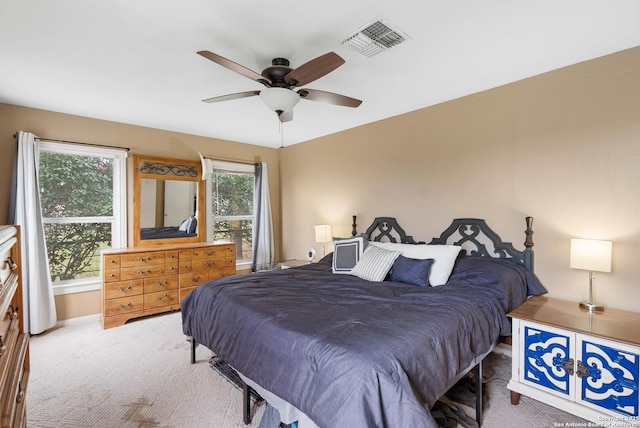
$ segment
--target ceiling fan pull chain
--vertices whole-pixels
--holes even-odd
[[[279,148],[284,148],[284,123],[280,121],[278,121],[279,125],[279,132],[281,136],[281,147]]]

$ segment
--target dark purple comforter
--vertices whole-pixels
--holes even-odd
[[[469,366],[475,357],[487,352],[500,335],[510,335],[510,324],[506,314],[523,302],[528,294],[541,294],[546,292],[533,275],[512,261],[468,257],[459,259],[447,285],[438,287],[424,287],[389,281],[378,283],[365,281],[353,276],[332,274],[330,264],[319,263],[297,268],[237,276],[209,282],[196,288],[182,303],[183,331],[206,346],[246,376],[303,411],[320,427],[436,427],[429,410],[457,374]]]

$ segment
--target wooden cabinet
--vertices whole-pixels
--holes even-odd
[[[507,387],[512,391],[512,403],[517,404],[521,393],[596,423],[608,426],[640,426],[639,412],[640,358],[640,314],[607,308],[604,312],[591,313],[578,307],[577,303],[543,297],[534,297],[509,314],[513,319],[512,377]]]
[[[152,314],[180,309],[182,300],[198,285],[209,280],[236,274],[236,266],[235,243],[195,243],[174,245],[103,250],[101,263],[103,283],[102,292],[102,319],[103,329],[121,325],[131,319]]]
[[[23,316],[20,310],[23,304],[22,299],[20,240],[19,226],[0,226],[0,376],[0,388],[1,392],[0,407],[0,427],[26,427],[26,408],[25,403],[26,391],[29,375],[29,334],[24,331]]]

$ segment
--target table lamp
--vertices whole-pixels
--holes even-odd
[[[315,242],[324,244],[332,241],[331,225],[315,225]],[[323,252],[323,258],[325,255],[325,245],[322,246]]]
[[[570,267],[576,269],[580,269],[589,271],[589,297],[587,302],[580,302],[579,306],[591,312],[596,311],[604,311],[604,306],[593,303],[592,286],[596,271],[601,272],[611,272],[611,263],[612,241],[584,239],[571,239],[571,244]]]

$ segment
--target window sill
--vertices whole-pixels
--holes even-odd
[[[55,285],[53,287],[54,296],[70,294],[92,291],[96,291],[101,290],[101,282],[97,279],[91,279],[89,280],[79,281],[75,281],[71,283]]]

